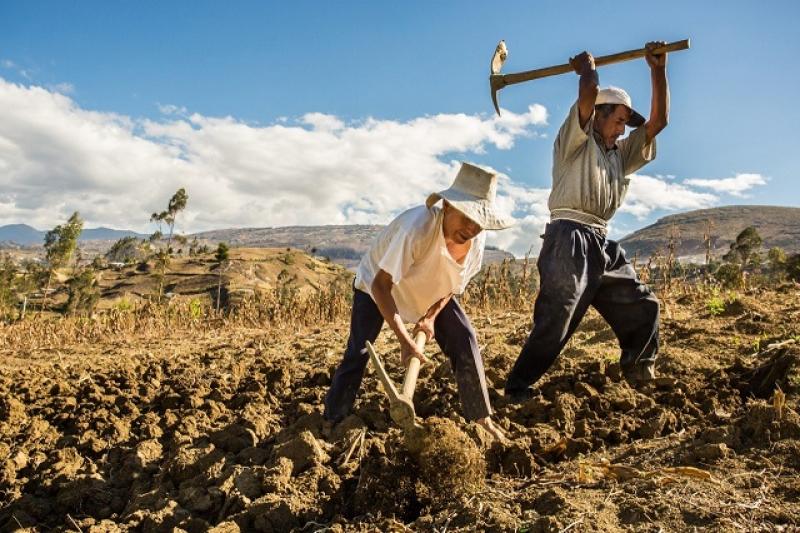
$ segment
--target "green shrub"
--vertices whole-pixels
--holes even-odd
[[[706,303],[706,307],[708,311],[711,316],[717,316],[723,313],[726,307],[725,302],[720,296],[715,294]]]
[[[124,312],[129,312],[133,310],[133,303],[130,299],[126,297],[122,297],[114,304],[113,308],[119,311]]]
[[[190,316],[194,319],[199,319],[202,315],[202,304],[200,300],[196,298],[194,298],[189,301],[189,308]]]
[[[741,287],[743,284],[743,275],[741,266],[733,263],[725,263],[718,268],[714,275],[715,279],[724,287],[729,288]]]

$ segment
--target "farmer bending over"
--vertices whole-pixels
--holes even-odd
[[[366,348],[366,341],[375,342],[385,320],[400,341],[402,362],[406,367],[413,356],[425,363],[426,359],[411,337],[419,331],[425,332],[428,340],[435,337],[443,353],[448,356],[456,379],[464,417],[481,425],[494,437],[502,439],[503,435],[490,419],[491,411],[482,360],[475,333],[465,312],[453,296],[463,292],[468,282],[481,268],[485,239],[484,230],[500,230],[510,226],[510,222],[497,214],[495,204],[497,174],[464,162],[450,189],[429,195],[425,205],[406,210],[383,230],[359,264],[356,277],[349,339],[343,360],[335,372],[325,403],[325,419],[334,422],[342,420],[352,409],[369,358]],[[415,323],[412,335],[406,330],[405,323]],[[434,207],[441,198],[444,207]]]
[[[665,55],[646,55],[651,74],[652,94],[650,117],[647,121],[632,108],[631,99],[623,89],[611,87],[600,90],[593,57],[586,51],[569,60],[580,79],[578,100],[572,107],[554,142],[552,189],[548,200],[552,218],[546,228],[538,263],[540,286],[534,309],[533,329],[508,377],[505,388],[507,399],[516,404],[532,396],[530,387],[547,371],[577,327],[589,306],[593,306],[611,326],[618,339],[621,350],[620,364],[625,379],[634,385],[653,379],[658,343],[659,303],[648,287],[641,283],[619,244],[606,238],[607,224],[621,204],[629,185],[630,175],[656,157],[655,137],[667,125],[669,102]],[[619,140],[627,125],[635,129],[626,138]],[[651,50],[664,44],[652,41],[645,46]]]

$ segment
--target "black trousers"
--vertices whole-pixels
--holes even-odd
[[[605,238],[601,232],[583,224],[566,220],[558,220],[547,224],[542,248],[537,264],[540,275],[540,289],[534,308],[533,328],[506,381],[506,394],[519,393],[543,376],[555,360],[579,324],[591,304],[610,325],[619,340],[622,372],[631,371],[642,364],[652,366],[657,356],[658,340],[659,303],[648,287],[639,281],[635,271],[625,257],[624,251],[617,242]]]
[[[443,353],[449,358],[456,380],[464,416],[468,420],[475,420],[488,416],[491,412],[483,365],[475,333],[464,311],[455,299],[451,299],[434,320],[435,338]],[[325,400],[325,419],[339,421],[349,414],[355,401],[369,358],[366,348],[366,341],[374,342],[380,331],[384,321],[377,306],[368,294],[357,289],[354,293],[349,341],[341,363],[335,372]]]

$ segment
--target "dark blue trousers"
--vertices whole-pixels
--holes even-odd
[[[623,373],[635,374],[639,366],[652,366],[655,361],[658,349],[659,303],[648,287],[639,281],[635,271],[625,257],[624,251],[617,242],[606,239],[601,232],[583,224],[566,220],[558,220],[547,224],[542,248],[537,264],[540,275],[540,290],[534,306],[533,328],[506,382],[506,393],[512,395],[523,391],[538,380],[549,369],[579,324],[591,304],[609,324],[619,340]]]
[[[475,420],[488,416],[491,412],[483,365],[475,333],[465,313],[454,297],[439,313],[434,322],[435,338],[443,353],[449,358],[456,380],[464,416],[468,420]],[[349,340],[343,359],[333,376],[332,383],[325,400],[325,419],[339,421],[350,413],[354,404],[369,358],[366,348],[366,341],[374,342],[380,332],[384,321],[377,306],[367,293],[355,288],[354,293]]]

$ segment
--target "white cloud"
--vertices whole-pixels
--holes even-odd
[[[30,81],[33,77],[32,75],[37,69],[29,70],[31,69],[25,69],[13,61],[9,59],[0,59],[0,66],[6,69],[14,70],[18,74],[26,79]]]
[[[508,150],[518,137],[536,135],[535,128],[546,123],[546,108],[536,104],[520,115],[506,111],[502,118],[484,115],[442,114],[399,121],[370,118],[350,124],[335,116],[310,112],[298,120],[286,119],[267,126],[251,125],[231,117],[206,117],[173,105],[159,106],[164,118],[156,121],[83,109],[66,95],[39,87],[13,84],[0,78],[0,223],[25,222],[44,229],[61,222],[73,211],[78,210],[89,224],[149,231],[149,213],[162,209],[177,188],[186,186],[190,205],[178,222],[181,232],[227,227],[256,227],[307,224],[386,223],[399,211],[422,201],[429,192],[448,187],[458,167],[453,154],[479,155],[489,146]],[[542,194],[505,180],[514,193],[504,192],[504,203],[528,223],[527,217],[540,217]],[[511,249],[520,249],[526,236],[518,230]]]
[[[718,179],[688,179],[683,182],[692,186],[710,189],[720,193],[725,193],[742,198],[747,197],[744,193],[756,186],[767,184],[767,178],[760,174],[756,173],[738,173],[734,177]]]
[[[75,88],[73,84],[66,82],[55,84],[47,87],[52,91],[65,95],[69,95],[74,94]]]
[[[537,128],[547,123],[547,110],[538,103],[519,115],[505,110],[502,117],[487,115],[439,114],[400,121],[369,118],[351,123],[324,113],[308,113],[298,118],[283,117],[268,126],[249,124],[232,117],[207,117],[173,104],[158,105],[163,117],[157,121],[81,109],[65,92],[10,83],[0,78],[0,223],[26,222],[43,230],[63,221],[74,211],[80,211],[87,224],[150,231],[149,214],[164,209],[169,197],[181,186],[190,194],[188,208],[178,220],[179,230],[192,232],[218,228],[361,223],[385,223],[403,209],[421,202],[428,193],[448,187],[457,170],[455,154],[479,161],[486,148],[511,149],[519,137],[540,136]],[[673,211],[703,208],[719,203],[717,195],[695,190],[697,186],[736,195],[767,181],[760,174],[741,174],[722,180],[686,180],[680,184],[673,176],[632,175],[630,191],[620,210],[642,219],[655,211]],[[540,235],[548,219],[548,189],[527,187],[502,174],[498,200],[502,210],[512,213],[518,222],[513,228],[489,234],[487,242],[521,256],[532,248],[535,255],[541,247]]]
[[[684,185],[645,175],[634,174],[630,176],[631,180],[627,195],[619,211],[629,213],[640,219],[644,218],[656,210],[675,211],[697,209],[708,207],[715,204],[719,199],[712,194],[695,191]]]
[[[157,104],[160,113],[167,115],[185,115],[189,113],[186,107],[173,105],[174,104]]]
[[[540,237],[549,218],[549,211],[547,204],[549,189],[530,188],[514,184],[507,176],[501,175],[501,181],[499,185],[498,206],[501,211],[513,214],[517,223],[512,227],[501,231],[491,232],[487,235],[487,243],[508,251],[519,257],[525,255],[530,249],[535,256],[541,247],[541,241]]]

